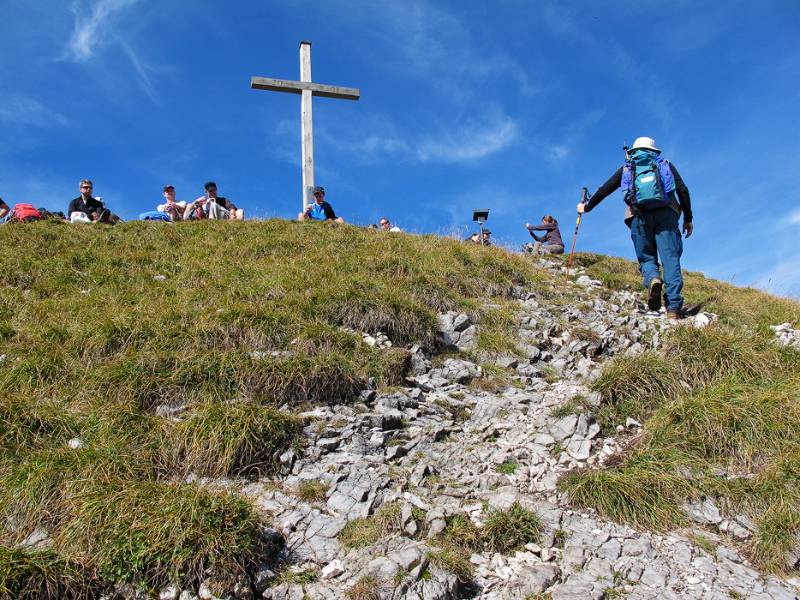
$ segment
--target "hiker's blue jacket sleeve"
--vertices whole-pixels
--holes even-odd
[[[675,167],[671,162],[669,164],[675,180],[675,188],[679,203],[684,216],[684,223],[692,222],[693,216],[689,191],[686,185]]]
[[[588,203],[585,207],[585,212],[589,212],[605,198],[621,187],[621,183],[623,167],[620,167],[605,183],[601,185],[591,197]]]

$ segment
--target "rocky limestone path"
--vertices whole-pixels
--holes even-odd
[[[586,387],[612,355],[658,347],[668,323],[661,315],[644,312],[637,295],[627,292],[597,294],[598,283],[582,275],[575,286],[580,300],[558,308],[530,292],[520,299],[519,346],[528,358],[496,356],[486,360],[492,369],[455,357],[433,362],[416,347],[406,388],[364,392],[356,405],[323,407],[304,414],[306,447],[281,455],[282,476],[256,482],[216,481],[212,484],[232,487],[252,498],[287,541],[279,568],[263,568],[254,584],[257,595],[275,600],[330,598],[442,599],[451,598],[522,599],[678,598],[798,600],[798,580],[785,581],[758,573],[729,541],[749,539],[754,525],[743,517],[721,514],[710,500],[685,508],[707,543],[695,545],[691,531],[660,535],[605,521],[589,510],[573,510],[555,484],[563,472],[600,463],[615,455],[641,428],[634,420],[619,425],[613,437],[602,437],[599,425],[588,415],[570,411],[575,399],[594,406],[600,399]],[[490,510],[508,508],[517,502],[540,517],[544,528],[540,539],[509,555],[486,552],[471,554],[475,576],[466,584],[430,557],[449,517],[462,514],[480,527]],[[338,538],[348,522],[373,515],[381,506],[396,502],[401,507],[397,532],[357,550],[345,547]],[[478,331],[466,315],[442,314],[442,342],[470,351]],[[703,313],[679,326],[706,326],[715,316]],[[206,586],[197,593],[183,591],[181,600],[214,597]],[[311,483],[320,492],[315,499],[302,499],[298,491]],[[387,345],[385,336],[365,336],[365,343]],[[501,371],[509,384],[498,386],[492,379]],[[165,590],[162,599],[179,598],[177,590]],[[368,590],[357,587],[367,578],[373,585]],[[249,598],[253,593],[244,589],[236,597]]]

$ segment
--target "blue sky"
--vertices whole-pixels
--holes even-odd
[[[0,198],[65,210],[83,176],[95,180],[95,192],[126,219],[156,205],[164,182],[174,184],[182,200],[200,196],[204,180],[215,179],[222,193],[255,216],[294,217],[300,205],[299,96],[249,89],[251,75],[298,79],[298,41],[312,40],[313,77],[316,82],[361,88],[361,101],[314,99],[316,182],[326,186],[328,199],[346,220],[366,225],[384,214],[408,231],[467,233],[473,207],[491,208],[490,226],[499,242],[516,247],[530,239],[523,227],[550,212],[559,219],[566,242],[571,242],[575,205],[584,184],[593,191],[622,163],[622,145],[640,135],[653,136],[680,171],[693,196],[695,235],[685,243],[684,267],[736,283],[751,284],[784,295],[800,296],[800,2],[793,0],[753,2],[640,1],[561,2],[510,0],[491,2],[360,1],[308,0],[297,2],[138,0],[0,1]],[[619,191],[584,219],[577,248],[627,257],[633,256]]]

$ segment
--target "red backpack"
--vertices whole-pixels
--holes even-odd
[[[23,203],[14,204],[10,217],[10,221],[21,222],[29,222],[39,220],[42,218],[41,212],[31,204]]]

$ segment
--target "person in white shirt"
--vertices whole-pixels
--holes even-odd
[[[184,201],[175,201],[176,194],[174,186],[168,184],[163,187],[163,195],[165,199],[164,203],[157,206],[157,210],[168,215],[171,221],[182,221],[184,217],[184,213],[186,208],[187,203]]]
[[[380,231],[397,232],[403,231],[397,226],[392,226],[391,222],[386,218],[384,217],[379,220]]]

